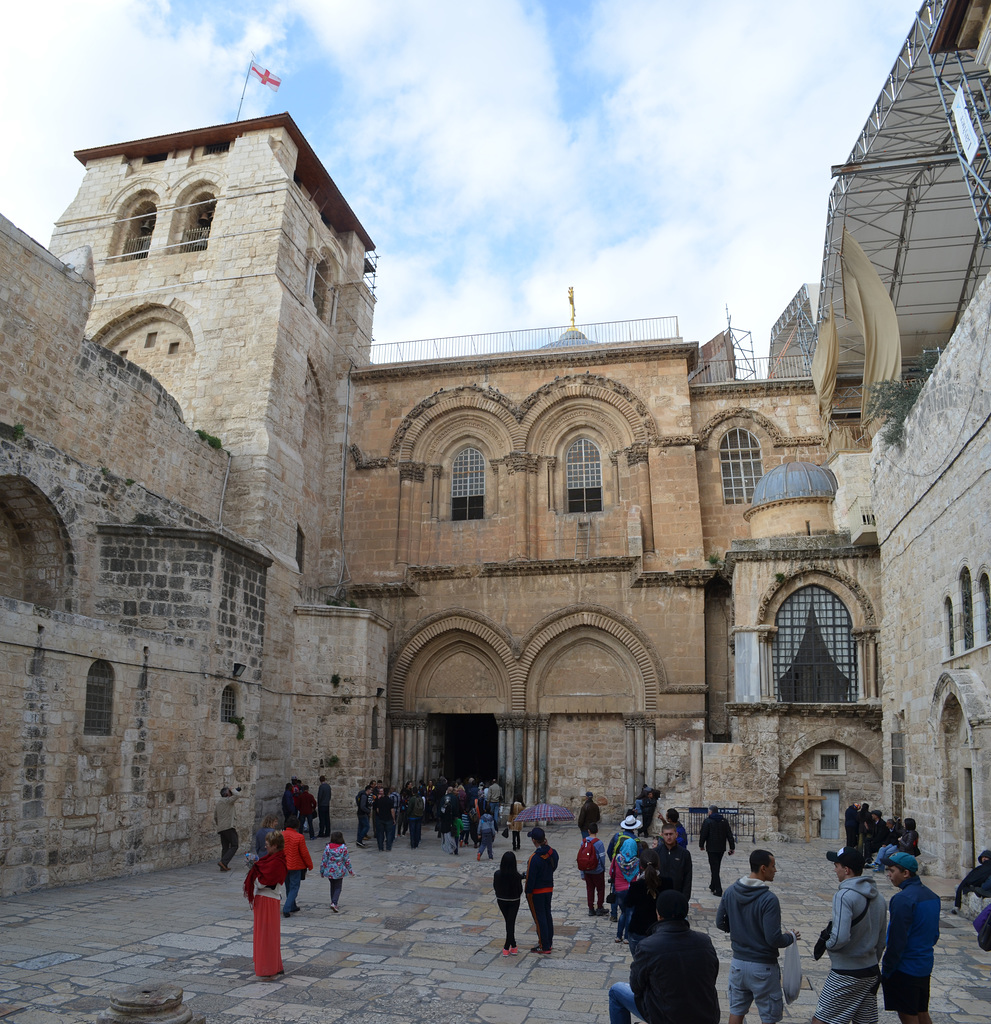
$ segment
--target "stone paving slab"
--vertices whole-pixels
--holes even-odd
[[[554,894],[555,951],[552,956],[501,957],[502,920],[491,892],[492,870],[509,843],[500,839],[495,862],[445,856],[431,832],[415,852],[398,841],[392,853],[351,849],[357,877],[345,879],[340,914],[330,912],[328,883],[312,872],[300,889],[301,913],[283,922],[282,943],[287,975],[275,983],[257,980],[251,962],[251,912],[241,893],[243,868],[221,875],[214,863],[12,897],[0,905],[0,1020],[17,1024],[85,1024],[108,1006],[111,991],[128,984],[165,981],[183,987],[189,1007],[215,1024],[259,1021],[370,1024],[551,1024],[607,1021],[608,985],[629,979],[629,954],[613,941],[616,927],[605,918],[588,918],[584,886],[574,866],[579,840],[577,828],[557,827],[548,836],[562,856]],[[799,998],[786,1012],[786,1019],[810,1021],[829,960],[812,961],[812,943],[828,919],[836,880],[824,855],[831,843],[817,840],[810,844],[771,844],[780,869],[773,887],[782,902],[784,926],[798,928],[805,978]],[[970,920],[948,914],[956,880],[927,878],[925,882],[942,896],[944,908],[932,987],[932,1016],[935,1024],[986,1024],[991,1018],[991,955],[980,950]],[[708,867],[698,854],[691,926],[709,932],[720,958],[720,998],[725,1012],[730,940],[713,926],[718,900],[704,891]],[[746,845],[724,861],[724,886],[746,871]],[[521,952],[534,944],[533,926],[524,908],[516,925]],[[878,888],[889,898],[892,888],[881,874]],[[315,861],[322,845],[310,842]],[[882,1012],[882,1022],[898,1018]]]

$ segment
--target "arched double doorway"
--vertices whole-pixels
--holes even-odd
[[[634,787],[654,772],[654,717],[658,672],[654,655],[629,626],[599,611],[571,612],[538,623],[520,643],[489,621],[459,613],[425,623],[406,638],[396,658],[390,683],[391,775],[393,779],[482,776],[499,778],[509,798],[518,793],[525,801],[570,799],[588,787],[619,804],[629,801]]]

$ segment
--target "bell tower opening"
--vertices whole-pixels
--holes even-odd
[[[490,779],[498,774],[498,729],[494,714],[446,714],[431,717],[437,721],[435,727],[443,738],[440,772],[450,780],[469,777]]]

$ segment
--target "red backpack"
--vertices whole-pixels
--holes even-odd
[[[591,837],[587,837],[583,841],[577,855],[577,865],[579,870],[587,872],[597,871],[599,866],[599,858],[594,846],[595,840]]]

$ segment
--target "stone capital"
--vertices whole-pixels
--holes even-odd
[[[508,473],[513,474],[517,472],[536,473],[538,466],[538,457],[528,452],[514,451],[506,454],[501,461]]]
[[[636,442],[622,451],[626,458],[627,464],[630,468],[648,461],[649,457],[649,445],[644,442]]]
[[[399,467],[400,481],[408,481],[423,482],[426,468],[425,464],[414,462],[400,462]]]

